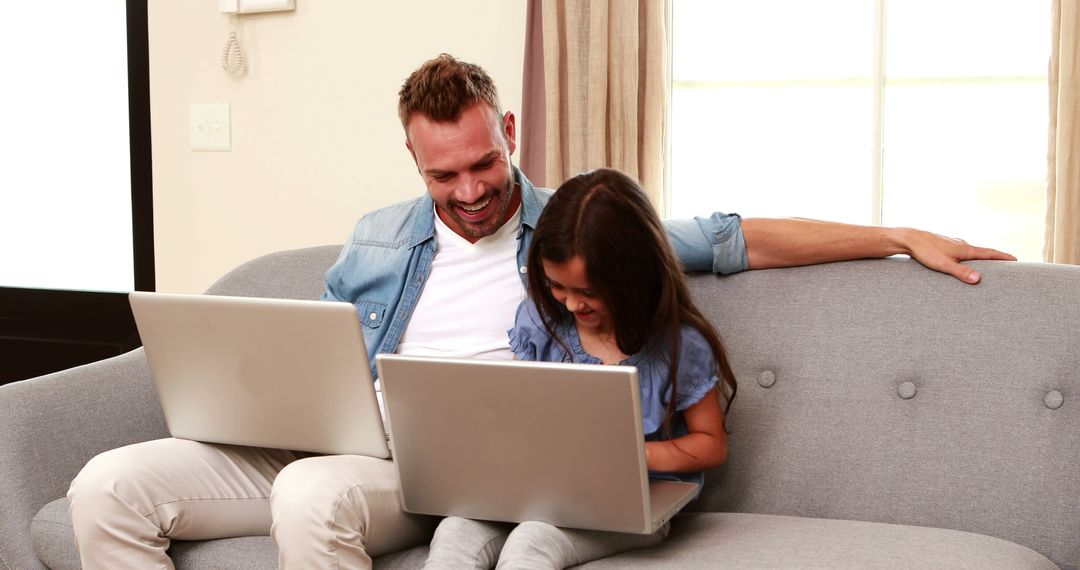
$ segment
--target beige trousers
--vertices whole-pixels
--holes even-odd
[[[363,456],[317,456],[291,451],[209,444],[170,438],[131,445],[101,454],[90,461],[72,483],[67,496],[83,569],[173,569],[166,552],[171,539],[194,540],[270,534],[279,548],[279,568],[370,568],[372,557],[429,541],[436,520],[401,511],[397,476],[392,462]]]

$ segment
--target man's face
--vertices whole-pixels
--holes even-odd
[[[516,147],[514,115],[508,111],[501,122],[495,111],[485,104],[479,103],[467,108],[457,122],[437,122],[418,112],[412,116],[406,129],[408,147],[431,196],[435,202],[438,215],[453,231],[471,242],[492,234],[508,220],[520,203],[520,193],[516,192],[510,158]]]

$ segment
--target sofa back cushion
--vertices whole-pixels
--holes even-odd
[[[931,526],[989,534],[1029,546],[1064,566],[1080,560],[1080,413],[1080,267],[996,262],[972,263],[983,275],[982,283],[973,287],[904,259],[884,259],[752,272],[726,277],[692,275],[691,287],[699,306],[719,328],[740,386],[729,419],[729,463],[708,473],[704,494],[690,509],[791,515]]]
[[[206,294],[219,295],[295,299],[319,299],[324,289],[324,274],[335,261],[341,250],[340,245],[326,245],[271,253],[249,261],[228,272],[208,288]]]

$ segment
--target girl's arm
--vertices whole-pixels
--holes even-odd
[[[705,394],[700,401],[685,409],[683,413],[688,429],[688,434],[671,440],[645,442],[647,467],[651,470],[673,472],[690,472],[703,470],[720,465],[726,461],[728,452],[721,408],[715,388]]]

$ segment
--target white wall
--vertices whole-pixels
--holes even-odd
[[[361,213],[418,195],[425,190],[407,151],[396,111],[397,91],[406,76],[423,62],[444,51],[484,67],[497,82],[503,107],[520,114],[526,0],[489,0],[381,2],[342,0],[296,0],[296,11],[242,16],[239,33],[249,65],[246,76],[231,78],[219,66],[230,18],[218,12],[216,0],[150,1],[149,12],[155,243],[157,290],[169,292],[201,292],[226,271],[248,259],[277,250],[343,242]],[[232,151],[226,152],[195,152],[189,146],[188,104],[223,101],[231,104]]]

